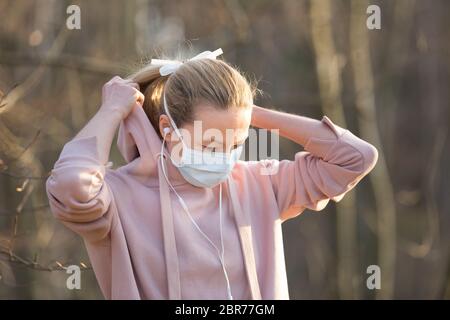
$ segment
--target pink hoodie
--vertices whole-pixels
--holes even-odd
[[[159,164],[160,140],[142,108],[134,108],[131,114],[120,124],[117,144],[127,164],[115,170],[100,162],[97,150],[97,136],[70,140],[64,147],[46,183],[47,192],[52,212],[65,225],[83,237],[90,259],[103,294],[108,299],[227,299],[226,283],[216,251],[194,227],[166,182]],[[223,183],[223,228],[226,266],[234,299],[289,299],[281,227],[282,221],[296,216],[306,209],[322,210],[331,198],[337,202],[365,175],[373,168],[377,160],[377,150],[371,145],[332,123],[327,117],[322,117],[323,129],[334,132],[335,140],[319,140],[312,131],[303,151],[296,154],[294,161],[263,160],[250,162],[238,161],[229,179]],[[170,161],[166,161],[170,180],[187,205],[194,219],[215,244],[219,244],[218,188],[198,188],[187,183]],[[275,175],[261,175],[261,169],[270,167],[278,169]]]

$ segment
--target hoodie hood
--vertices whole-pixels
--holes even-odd
[[[148,118],[142,107],[136,106],[125,119],[121,121],[118,132],[117,145],[122,156],[127,163],[121,170],[125,170],[127,174],[133,175],[144,184],[150,186],[158,186],[158,164],[160,160],[161,145],[162,141]],[[167,161],[168,155],[165,149],[166,159],[165,163],[169,179],[174,186],[187,183],[176,168],[171,161]]]
[[[160,152],[162,142],[144,111],[142,107],[136,106],[125,119],[121,121],[118,134],[117,145],[122,155],[128,164],[120,168],[130,175],[132,175],[146,186],[159,186],[159,191],[162,223],[164,251],[169,294],[169,298],[177,300],[181,299],[181,289],[178,254],[177,251],[173,220],[173,214],[169,187],[163,175],[160,162]],[[165,161],[168,177],[174,186],[181,183],[186,183],[183,179],[178,171],[170,161]]]

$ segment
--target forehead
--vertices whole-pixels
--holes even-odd
[[[239,141],[245,139],[247,135],[251,120],[251,115],[252,107],[233,107],[226,109],[221,109],[213,107],[209,105],[199,105],[195,107],[194,117],[194,121],[200,121],[202,126],[202,131],[207,134],[203,135],[204,140],[211,140],[222,141],[221,137],[226,137],[227,134],[231,136],[235,141]]]

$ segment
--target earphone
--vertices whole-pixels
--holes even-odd
[[[164,127],[163,130],[163,134],[166,135],[169,133],[171,132],[169,131],[171,131],[169,127]]]

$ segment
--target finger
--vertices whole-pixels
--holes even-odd
[[[142,104],[138,103],[135,103],[135,107],[134,105],[133,109],[136,108],[142,108],[143,107]]]
[[[137,102],[138,103],[142,105],[144,103],[145,97],[139,90],[135,89],[135,98]]]
[[[133,81],[134,80],[129,79],[125,79],[124,82],[125,84],[129,85],[138,90],[140,90],[140,87],[138,83]]]
[[[117,76],[115,76],[106,83],[109,84],[116,82],[120,82],[122,79],[123,81],[123,79],[116,75]]]
[[[143,105],[145,98],[145,97],[140,91],[139,93],[139,98],[136,100],[142,105]]]
[[[140,88],[138,84],[134,82],[126,82],[126,84],[131,86],[136,89],[139,90]]]

